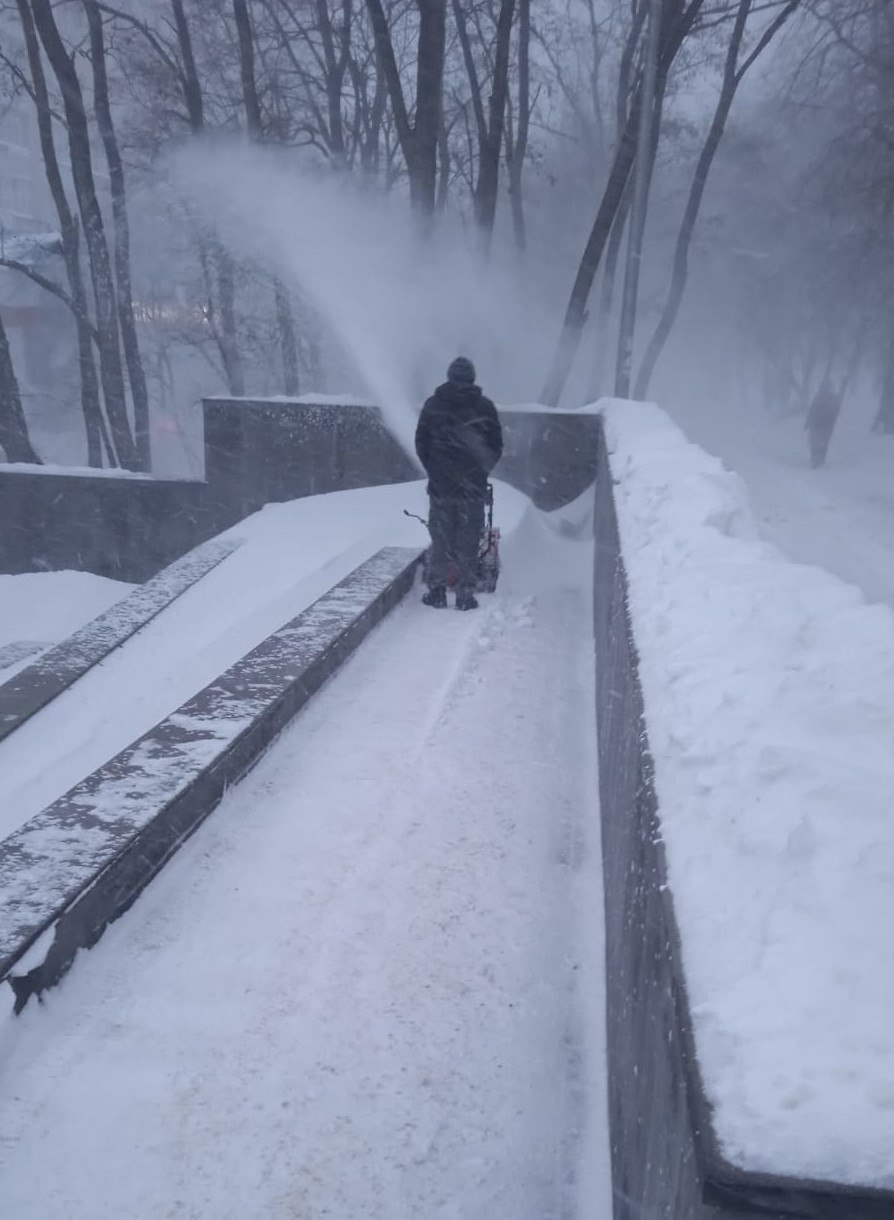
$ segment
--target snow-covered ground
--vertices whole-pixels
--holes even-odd
[[[869,600],[894,604],[894,437],[871,434],[870,425],[875,402],[847,402],[831,443],[827,465],[812,471],[807,463],[807,446],[801,418],[775,420],[765,414],[741,415],[688,401],[673,405],[670,412],[691,439],[719,457],[747,482],[752,509],[764,536],[778,545],[791,559],[820,566],[863,590]]]
[[[283,625],[383,545],[425,545],[428,536],[420,524],[403,516],[404,507],[426,515],[423,483],[336,493],[270,506],[224,534],[242,539],[244,544],[139,632],[124,648],[119,649],[0,744],[0,835],[4,837],[170,713],[275,630]],[[22,613],[16,631],[24,631],[28,606],[38,624],[47,590],[53,591],[52,577],[1,578],[22,584]],[[502,485],[497,488],[498,518],[509,529],[518,521],[526,500],[518,493]],[[84,576],[85,587],[105,592],[108,583]],[[68,574],[66,588],[78,586],[77,574]]]
[[[86,573],[65,571],[14,575],[0,574],[0,683],[5,682],[30,662],[40,652],[65,638],[128,594],[134,586]]]
[[[660,808],[700,1060],[721,1143],[729,1159],[748,1168],[894,1187],[894,731],[894,613],[821,569],[793,563],[760,537],[743,482],[694,445],[655,407],[620,402],[607,407],[609,440]]]
[[[532,510],[506,541],[501,589],[474,615],[425,611],[414,596],[386,620],[95,949],[82,955],[60,988],[0,1027],[0,1166],[4,1211],[21,1220],[139,1220],[317,1216],[380,1220],[604,1217],[611,1214],[604,1076],[602,907],[596,781],[591,595],[592,541],[569,541]],[[294,583],[290,552],[308,541],[291,506],[262,514]],[[275,608],[259,617],[278,623],[297,607],[307,580],[287,600],[282,573]],[[381,490],[382,502],[407,503],[407,492]],[[501,519],[507,525],[512,497],[500,488]],[[255,582],[269,569],[270,551],[256,560]],[[257,598],[244,609],[258,618]]]

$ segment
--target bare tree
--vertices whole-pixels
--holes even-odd
[[[62,40],[50,0],[31,0],[34,23],[59,85],[64,105],[73,179],[88,252],[95,306],[101,380],[114,446],[121,464],[131,469],[140,469],[142,465],[134,440],[128,416],[124,377],[120,351],[115,287],[102,213],[96,191],[86,110],[75,65]]]
[[[640,81],[615,153],[600,205],[574,281],[559,341],[542,394],[542,402],[554,406],[558,404],[577,352],[586,318],[586,305],[610,233],[621,204],[636,154],[642,93]],[[705,0],[662,0],[655,96],[657,107],[663,99],[671,67],[685,40],[693,30]]]
[[[109,173],[114,233],[115,284],[119,324],[133,403],[135,440],[140,468],[151,469],[150,417],[148,393],[135,322],[131,270],[131,244],[124,168],[112,116],[107,69],[103,20],[97,0],[83,0],[89,28],[96,119],[105,152]]]
[[[453,12],[469,83],[478,141],[478,171],[474,194],[475,217],[481,233],[485,252],[489,251],[496,216],[500,166],[509,90],[510,46],[516,0],[500,0],[495,32],[489,104],[485,107],[482,85],[473,50],[462,0],[453,0]]]
[[[231,256],[214,234],[206,241],[201,241],[199,250],[208,296],[207,319],[220,354],[230,393],[237,397],[245,394],[245,375],[238,342],[235,299],[235,272]],[[205,130],[205,110],[203,94],[194,53],[191,30],[185,12],[183,0],[171,0],[180,59],[177,75],[182,91],[191,130],[196,135]],[[215,278],[217,290],[215,306]]]
[[[104,440],[111,464],[119,464],[103,419],[98,379],[93,354],[94,330],[91,322],[80,260],[80,231],[78,221],[69,204],[57,156],[53,127],[53,116],[39,44],[28,0],[17,0],[17,4],[27,56],[30,78],[28,89],[35,107],[40,144],[46,178],[60,225],[61,243],[70,294],[67,299],[74,315],[77,333],[78,361],[82,410],[85,424],[89,465],[102,466]]]
[[[249,135],[253,141],[260,142],[263,138],[263,123],[255,73],[253,33],[246,0],[233,0],[233,7],[238,37],[243,98]],[[283,368],[283,387],[286,395],[297,395],[300,391],[297,346],[291,305],[286,287],[278,276],[273,276],[275,309]]]
[[[446,0],[417,0],[418,22],[415,117],[411,120],[388,20],[381,0],[366,0],[377,52],[387,87],[398,138],[407,168],[412,203],[426,224],[430,223],[436,209],[438,148],[441,131],[442,100],[446,39]]]
[[[676,321],[687,283],[689,253],[710,170],[721,142],[737,91],[745,75],[799,6],[802,0],[788,0],[763,32],[755,47],[740,65],[739,58],[753,0],[740,0],[728,45],[720,94],[701,154],[698,159],[676,245],[670,290],[661,316],[644,355],[637,377],[634,393],[637,398],[645,398],[657,362]]]
[[[15,373],[5,328],[0,317],[0,447],[10,463],[40,463],[40,459],[30,440],[18,383]]]
[[[516,248],[523,254],[527,248],[527,231],[524,203],[524,170],[528,152],[531,112],[531,82],[530,49],[531,35],[530,0],[519,0],[518,13],[517,90],[517,104],[514,110],[511,97],[507,97],[506,161],[508,173],[510,199]]]

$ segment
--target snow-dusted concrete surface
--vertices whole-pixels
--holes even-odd
[[[402,516],[404,507],[425,515],[427,503],[422,483],[337,493],[269,506],[220,537],[241,539],[239,549],[189,589],[139,633],[0,744],[0,837],[5,837],[163,719],[260,642],[289,621],[383,545],[425,545],[427,535],[419,523]],[[525,502],[520,494],[502,485],[497,488],[497,517],[507,530],[517,523]],[[44,586],[32,586],[34,597],[44,597]]]
[[[21,1220],[215,1220],[331,1216],[343,1220],[607,1218],[611,1213],[603,1069],[602,918],[592,670],[591,541],[569,542],[532,515],[507,542],[502,587],[476,615],[427,611],[413,598],[385,621],[124,917],[41,1005],[0,1023],[0,1173],[5,1211]]]
[[[10,649],[8,656],[12,657],[15,644],[30,643],[44,647],[58,642],[98,615],[106,611],[133,590],[134,586],[87,573],[65,571],[45,573],[0,574],[0,650]],[[0,681],[5,681],[26,664],[33,653],[22,650],[18,660],[0,668]]]
[[[141,585],[63,641],[38,656],[13,677],[0,680],[0,738],[4,738],[137,632],[187,588],[219,563],[240,544],[234,539],[208,541],[182,557],[152,579]]]
[[[894,1187],[894,668],[894,612],[886,605],[868,605],[861,592],[818,568],[795,564],[759,536],[743,481],[693,444],[658,408],[633,402],[607,406],[607,431],[642,684],[671,889],[678,918],[699,1060],[721,1147],[730,1161],[749,1169],[874,1186]]]

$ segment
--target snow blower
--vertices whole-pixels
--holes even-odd
[[[485,523],[479,541],[476,583],[476,592],[493,593],[496,589],[500,571],[499,545],[500,541],[500,528],[493,525],[494,492],[492,484],[487,483],[485,506]],[[455,588],[457,576],[455,564],[451,563],[448,572],[448,587]],[[404,515],[419,521],[428,529],[429,525],[428,520],[404,509]],[[430,549],[426,554],[424,562],[424,570],[427,577]]]

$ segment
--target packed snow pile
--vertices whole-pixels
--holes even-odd
[[[648,404],[609,402],[604,411],[661,816],[701,1066],[724,1155],[746,1168],[868,1185],[894,1186],[894,724],[894,614],[888,606],[869,605],[859,591],[820,569],[792,563],[759,537],[742,481],[686,438],[660,410]]]

